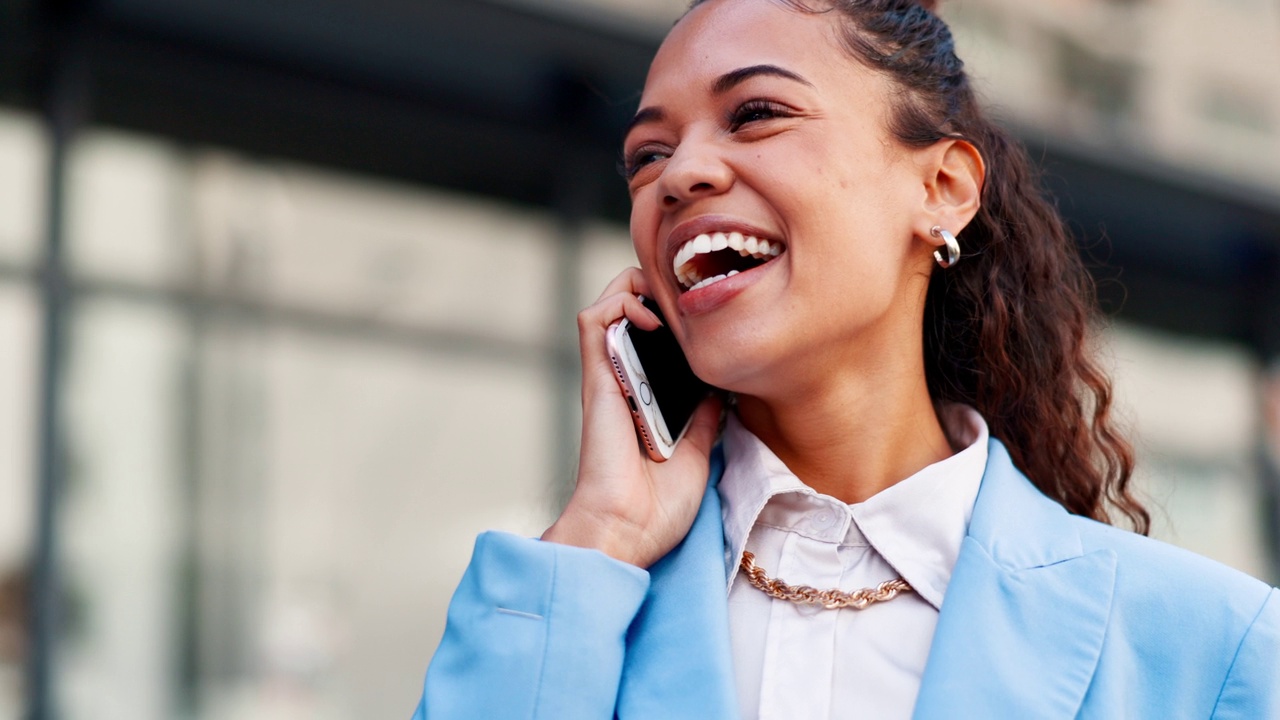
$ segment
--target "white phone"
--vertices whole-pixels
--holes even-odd
[[[629,405],[639,438],[651,459],[661,462],[670,458],[684,433],[698,405],[712,389],[694,374],[669,327],[665,325],[653,331],[642,331],[624,319],[608,327],[606,345],[621,389]],[[661,313],[652,300],[641,297],[644,305],[661,318]]]

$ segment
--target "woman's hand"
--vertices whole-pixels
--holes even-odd
[[[685,435],[668,462],[653,462],[639,446],[630,410],[615,377],[606,349],[607,327],[624,316],[642,330],[655,330],[661,323],[635,296],[649,292],[639,268],[629,268],[613,280],[598,300],[578,315],[583,382],[583,427],[577,486],[563,513],[544,534],[542,540],[601,550],[614,558],[646,569],[676,546],[690,530],[706,488],[710,452],[717,434],[721,404],[715,397],[706,398],[698,408]]]

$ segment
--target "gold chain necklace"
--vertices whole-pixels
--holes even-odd
[[[799,604],[820,605],[826,609],[852,608],[859,611],[875,603],[889,601],[903,593],[913,591],[912,587],[902,578],[884,582],[875,587],[848,592],[836,589],[820,590],[804,585],[794,587],[780,580],[769,578],[763,569],[756,566],[752,552],[743,551],[740,567],[751,585],[774,598]]]

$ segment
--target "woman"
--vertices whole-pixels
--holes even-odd
[[[565,511],[539,540],[484,534],[450,609],[447,631],[429,671],[419,718],[772,718],[776,717],[1059,718],[1280,718],[1280,594],[1254,579],[1146,538],[1147,514],[1127,491],[1133,456],[1111,421],[1109,384],[1089,355],[1090,283],[1052,206],[1037,189],[1025,157],[980,111],[944,23],[920,3],[898,0],[705,0],[675,25],[654,61],[623,151],[633,205],[631,231],[641,268],[624,271],[580,317],[584,420],[578,485]],[[671,461],[653,464],[640,450],[605,353],[605,328],[624,316],[647,330],[660,322],[635,297],[654,297],[699,376],[736,396],[716,451],[720,400],[706,399]],[[699,234],[783,247],[736,275],[705,283],[744,262],[722,252],[689,254]],[[862,610],[843,593],[885,584]],[[840,591],[807,605],[801,585]],[[1131,522],[1138,534],[1110,527],[1109,511]]]

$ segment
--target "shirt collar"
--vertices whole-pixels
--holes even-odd
[[[929,466],[861,503],[846,505],[807,486],[731,413],[723,437],[726,467],[718,486],[722,502],[726,549],[725,562],[729,588],[733,583],[749,534],[765,510],[776,497],[787,509],[806,505],[789,502],[787,498],[814,500],[828,507],[844,508],[844,525],[850,535],[861,535],[926,601],[939,610],[967,530],[987,460],[989,429],[980,414],[971,407],[957,404],[944,407],[939,416],[950,437],[966,447],[958,453]]]

